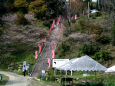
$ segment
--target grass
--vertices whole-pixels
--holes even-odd
[[[86,84],[88,84],[88,86],[115,86],[115,74],[106,74],[103,72],[96,72],[96,75],[95,72],[88,72],[89,75],[87,76],[83,76],[83,73],[87,73],[85,72],[80,71],[82,72],[76,72],[78,71],[72,73],[74,74],[71,76],[69,71],[68,74],[66,77],[70,77],[74,79],[73,82],[75,84],[77,84],[75,86],[78,84],[78,86],[81,84],[81,85]],[[61,79],[61,77],[65,77],[65,73],[66,72],[62,71],[62,75],[60,75],[60,71],[57,71],[55,77],[52,70],[51,73],[52,71],[52,75],[47,76],[48,80],[47,81],[45,76],[43,80],[45,82],[52,83],[57,82],[55,83],[60,84],[56,79],[56,78]]]
[[[0,74],[1,77],[2,75],[2,80],[0,82],[0,86],[5,86],[6,82],[7,84],[8,78],[8,77],[2,74]]]

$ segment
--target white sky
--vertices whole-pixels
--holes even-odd
[[[95,2],[98,0],[91,0]]]

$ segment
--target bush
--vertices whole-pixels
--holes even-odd
[[[45,26],[49,28],[50,28],[50,21],[44,21],[43,24]]]
[[[73,23],[76,23],[76,20],[74,19],[70,21]]]
[[[3,31],[2,27],[1,29],[0,27],[0,37],[2,35]]]
[[[102,31],[102,29],[100,28],[101,27],[95,24],[89,24],[89,33],[92,34],[101,35]]]
[[[112,32],[112,43],[115,47],[115,20],[113,25]]]
[[[94,53],[99,51],[101,49],[97,46],[98,47],[95,47],[91,44],[86,45],[88,44],[84,44],[81,49],[81,52],[88,55],[93,55]]]
[[[47,9],[46,5],[44,0],[36,0],[32,2],[31,2],[29,6],[29,10],[33,12],[34,12],[34,16],[39,19],[41,19],[45,16]]]
[[[27,13],[27,5],[28,5],[26,1],[27,0],[17,0],[14,2],[14,6],[17,8],[18,8],[19,11],[23,13]]]
[[[96,41],[102,43],[102,44],[106,44],[110,43],[111,40],[110,37],[103,35],[99,37]]]
[[[24,17],[24,14],[20,13],[18,13],[17,16],[18,20],[17,18],[16,23],[21,25],[25,25],[29,24],[28,20]]]
[[[95,53],[94,58],[94,59],[104,61],[108,61],[112,58],[110,54],[107,50],[100,50],[99,52]]]

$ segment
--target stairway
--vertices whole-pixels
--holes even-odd
[[[44,47],[37,62],[35,65],[35,66],[32,73],[32,77],[37,77],[35,76],[41,75],[42,71],[43,70],[47,70],[48,68],[48,58],[52,58],[52,49],[50,45],[50,42],[55,41],[56,45],[59,39],[59,33],[58,29],[54,29],[52,34],[48,41],[46,42]],[[53,47],[54,47],[54,46],[53,45]]]

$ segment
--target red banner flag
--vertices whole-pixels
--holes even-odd
[[[77,15],[75,13],[75,21],[77,19]]]
[[[42,46],[39,44],[38,43],[39,51],[39,55],[41,52]]]
[[[35,51],[35,59],[37,59],[38,55],[38,51]]]
[[[50,45],[53,50],[53,47],[51,43],[50,44]]]
[[[52,50],[52,59],[56,58],[55,57],[55,50]]]
[[[48,59],[48,65],[49,63],[48,67],[50,68],[51,66],[51,61],[49,57]]]
[[[49,35],[49,30],[45,33],[47,33],[47,38]]]
[[[55,20],[53,20],[53,22],[50,28],[51,31],[53,29],[55,24]]]
[[[57,27],[59,25],[61,18],[61,16],[59,16],[57,23]]]
[[[54,41],[52,41],[52,42],[56,49],[56,45]]]

